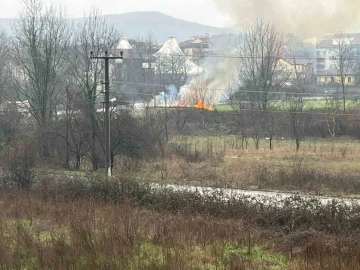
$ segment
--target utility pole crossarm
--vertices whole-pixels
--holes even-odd
[[[110,178],[112,173],[111,168],[111,156],[110,123],[110,100],[109,96],[110,94],[109,87],[110,83],[109,74],[109,60],[114,59],[123,59],[123,52],[121,51],[119,57],[113,56],[108,56],[108,51],[105,51],[105,56],[93,56],[93,52],[91,50],[90,55],[90,59],[98,59],[105,60],[105,83],[104,81],[105,87],[104,95],[105,113],[105,158],[106,176]]]
[[[99,56],[101,57],[97,56],[93,56],[95,57],[91,57],[91,59],[109,59],[107,60],[116,59],[123,59],[123,58],[122,56],[116,57],[118,56],[105,56],[103,57]]]

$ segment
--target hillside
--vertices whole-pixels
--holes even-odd
[[[165,14],[157,12],[132,12],[130,13],[118,14],[104,15],[109,23],[113,23],[115,28],[123,35],[129,38],[145,37],[151,34],[158,43],[163,43],[169,35],[175,36],[178,41],[181,41],[189,39],[195,35],[205,35],[207,32],[209,35],[227,33],[231,32],[231,29],[219,28],[200,24],[179,19],[174,18]],[[9,23],[15,19],[10,19],[0,18],[0,29],[10,30]],[[77,21],[82,19],[76,19]]]
[[[124,35],[130,38],[143,37],[147,36],[149,33],[161,44],[170,35],[175,36],[178,41],[189,39],[191,36],[198,35],[212,34],[229,33],[231,29],[226,29],[209,26],[174,18],[159,12],[134,12],[115,15],[105,15],[109,22],[114,23],[115,28]]]

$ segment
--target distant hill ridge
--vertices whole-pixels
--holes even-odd
[[[175,18],[159,12],[133,12],[129,13],[114,15],[104,15],[110,23],[114,23],[115,28],[124,35],[130,38],[145,37],[151,34],[157,42],[162,43],[166,40],[169,35],[174,36],[179,41],[187,40],[196,35],[203,35],[207,34],[211,35],[216,34],[226,34],[232,31],[229,29],[204,25]]]
[[[232,30],[227,28],[220,28],[187,21],[175,18],[159,12],[149,11],[151,12],[133,12],[121,14],[115,14],[103,15],[109,23],[113,23],[116,30],[128,38],[148,37],[149,32],[156,41],[161,44],[166,41],[167,37],[170,35],[174,36],[179,42],[189,39],[193,36],[203,35],[207,34],[211,35],[218,34],[227,34],[232,32]],[[0,29],[4,29],[10,32],[10,22],[15,20],[13,19],[8,19],[0,18]],[[82,18],[76,19],[74,21],[82,20]]]

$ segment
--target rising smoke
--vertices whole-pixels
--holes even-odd
[[[272,21],[282,33],[292,33],[303,38],[309,38],[329,33],[336,33],[351,30],[352,27],[358,27],[360,23],[360,0],[214,0],[221,11],[231,16],[236,21],[237,26],[241,28],[250,23],[259,17],[263,17]]]
[[[230,35],[226,36],[222,36],[219,40],[213,39],[210,41],[216,48],[217,54],[231,56],[229,57],[217,57],[213,55],[202,60],[199,64],[205,72],[194,78],[190,78],[186,85],[180,88],[180,97],[194,96],[194,89],[201,88],[201,84],[205,82],[207,90],[206,93],[201,93],[205,102],[212,105],[226,100],[228,96],[227,90],[230,83],[234,82],[234,78],[236,77],[240,63],[239,59],[232,57],[238,55],[238,49],[236,49],[240,41],[240,35]]]

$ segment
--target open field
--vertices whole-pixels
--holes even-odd
[[[298,191],[329,195],[359,197],[360,193],[360,145],[359,141],[342,138],[333,141],[322,139],[308,139],[303,141],[299,151],[295,152],[295,142],[287,139],[278,139],[273,142],[273,150],[269,149],[268,140],[261,140],[260,149],[256,150],[252,140],[248,139],[244,142],[234,136],[206,137],[192,137],[179,137],[170,144],[166,158],[162,160],[154,160],[135,165],[136,177],[143,180],[153,182],[236,188]]]

